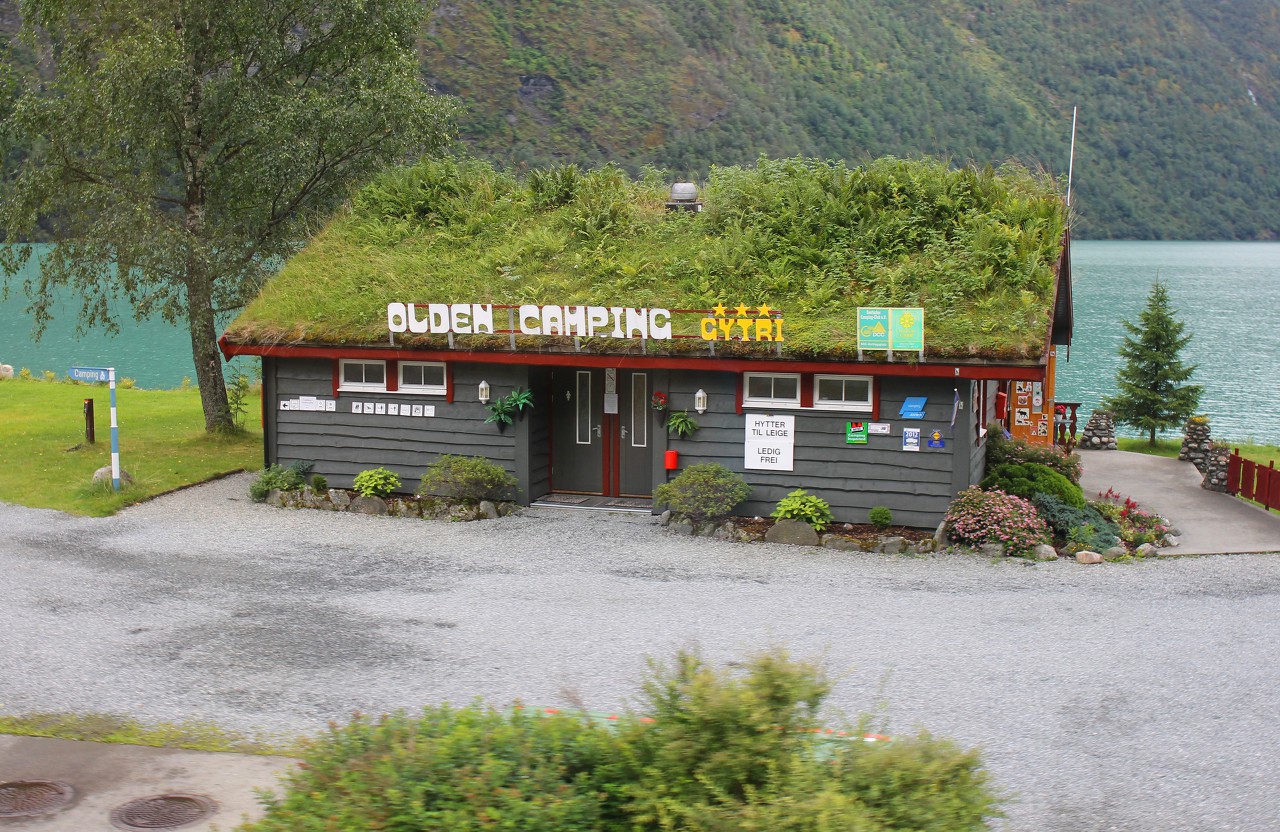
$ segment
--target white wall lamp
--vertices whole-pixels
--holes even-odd
[[[490,399],[490,386],[486,380],[479,381],[478,390],[478,399],[480,403],[487,404]]]
[[[694,407],[697,413],[701,414],[705,413],[708,408],[708,396],[704,389],[698,389],[694,396]]]

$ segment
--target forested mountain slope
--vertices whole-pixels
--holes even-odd
[[[1274,0],[970,0],[903,3],[892,0],[442,0],[421,38],[424,72],[434,86],[463,100],[463,141],[478,154],[515,166],[568,160],[591,166],[614,160],[633,169],[648,163],[697,177],[710,165],[751,162],[757,155],[807,154],[860,161],[873,156],[930,154],[986,163],[1015,158],[1066,176],[1072,104],[1081,106],[1074,196],[1078,237],[1271,239],[1280,233],[1280,7]],[[11,16],[12,0],[0,0],[0,22]]]

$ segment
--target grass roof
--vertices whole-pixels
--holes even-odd
[[[955,169],[940,161],[884,158],[859,167],[811,159],[760,160],[754,167],[714,168],[700,193],[706,204],[702,213],[667,212],[670,179],[655,170],[635,180],[614,166],[584,172],[571,164],[514,177],[480,161],[447,158],[387,171],[353,198],[351,205],[284,266],[226,331],[229,341],[244,344],[388,344],[387,302],[520,303],[709,309],[719,304],[774,307],[787,321],[783,357],[802,359],[847,358],[856,354],[856,311],[859,306],[924,307],[926,360],[978,358],[1008,361],[1038,360],[1046,343],[1066,213],[1052,180],[1017,166]],[[505,349],[508,339],[478,336],[459,339],[459,347]],[[443,346],[442,335],[396,336],[397,345]],[[649,351],[693,347],[701,342],[651,342]],[[602,339],[588,350],[634,349],[634,345]]]

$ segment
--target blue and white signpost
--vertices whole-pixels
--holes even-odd
[[[68,374],[74,380],[90,382],[108,382],[110,402],[111,456],[112,481],[114,490],[119,492],[121,485],[121,470],[120,465],[116,394],[116,383],[115,368],[70,367]]]

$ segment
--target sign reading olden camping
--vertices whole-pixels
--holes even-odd
[[[857,329],[859,350],[885,350],[920,351],[924,349],[924,308],[909,308],[859,307]]]
[[[505,334],[667,340],[677,337],[672,330],[672,311],[664,308],[641,308],[577,305],[534,305],[507,306],[467,303],[431,303],[423,304],[392,302],[387,305],[387,327],[393,333],[482,335]],[[741,304],[736,307],[719,304],[712,310],[702,313],[697,336],[706,341],[784,341],[782,314],[766,305],[751,307]],[[500,328],[495,325],[495,309],[508,311],[508,328]]]

